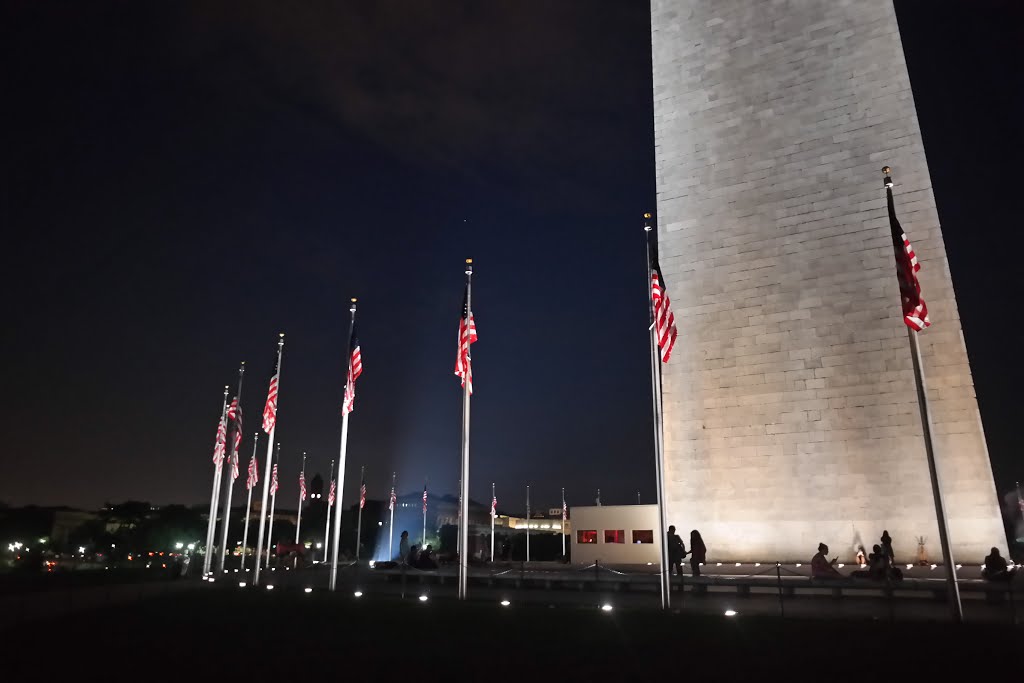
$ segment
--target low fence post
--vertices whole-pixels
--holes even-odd
[[[781,563],[777,561],[776,563],[777,583],[780,608],[780,616],[784,618],[785,617],[784,604],[784,598],[783,589],[781,581]]]

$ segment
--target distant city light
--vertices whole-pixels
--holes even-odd
[[[191,551],[195,549],[195,543],[190,543],[187,545],[187,549]]]
[[[175,544],[175,548],[179,550],[184,548],[184,544],[182,542],[178,542]]]
[[[85,547],[81,546],[77,549],[80,554],[84,554],[86,549]]]

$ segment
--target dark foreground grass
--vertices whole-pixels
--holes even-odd
[[[1014,671],[1021,656],[1022,632],[1004,625],[891,624],[873,621],[826,621],[684,615],[641,610],[604,613],[595,608],[526,606],[389,599],[293,592],[243,592],[209,589],[73,615],[51,622],[27,623],[0,636],[11,657],[5,658],[4,671],[13,674],[44,673],[55,665],[66,671],[93,672],[86,680],[217,680],[274,681],[375,679],[419,681],[442,680],[593,681],[652,680],[654,676],[695,680],[793,681],[824,676],[831,680],[864,680],[864,676],[884,669],[886,681],[905,675],[939,680]]]

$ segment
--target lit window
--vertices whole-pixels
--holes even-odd
[[[633,530],[632,535],[632,542],[635,544],[653,544],[654,542],[653,530]]]
[[[577,543],[582,544],[597,544],[597,530],[579,530],[577,533]]]
[[[618,543],[622,544],[625,543],[626,535],[624,530],[604,530],[604,543]]]

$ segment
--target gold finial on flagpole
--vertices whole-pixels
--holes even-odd
[[[891,176],[892,170],[888,165],[883,167],[882,172],[884,175],[884,185],[886,188],[890,188],[894,185]]]

